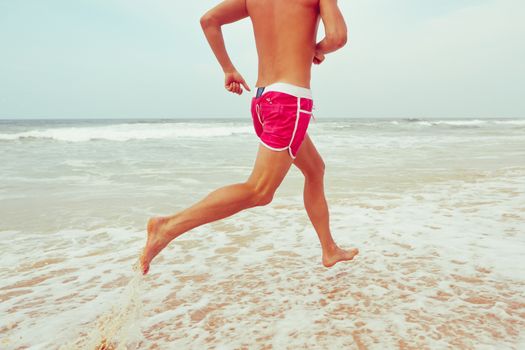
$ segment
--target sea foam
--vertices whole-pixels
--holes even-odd
[[[236,134],[246,134],[252,131],[251,127],[244,125],[230,125],[191,123],[139,123],[127,124],[121,124],[94,126],[59,127],[36,129],[15,133],[0,133],[0,140],[46,139],[62,141],[79,142],[94,140],[124,141],[133,140],[160,139],[185,138],[204,138],[224,136],[228,136]]]

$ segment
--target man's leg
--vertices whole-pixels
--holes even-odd
[[[171,216],[151,218],[148,222],[148,238],[141,259],[142,268],[145,275],[148,271],[151,260],[174,239],[186,232],[198,226],[230,216],[244,209],[270,203],[276,190],[280,185],[292,164],[292,160],[287,151],[274,151],[260,145],[252,173],[246,182],[231,185],[220,188],[210,193],[200,201],[188,208]]]
[[[358,253],[358,248],[353,248],[349,250],[343,250],[338,247],[334,241],[331,234],[329,224],[329,212],[327,203],[324,192],[324,173],[325,165],[308,134],[306,134],[304,141],[299,149],[294,163],[301,171],[305,177],[304,194],[304,204],[309,218],[315,229],[320,241],[323,253],[323,264],[327,267],[332,266],[339,261],[350,260]]]

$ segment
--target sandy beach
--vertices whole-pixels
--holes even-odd
[[[323,268],[319,243],[302,204],[303,179],[298,169],[292,169],[270,206],[254,208],[188,232],[171,243],[153,262],[149,273],[144,279],[133,269],[145,239],[145,223],[149,216],[173,213],[189,205],[219,186],[244,180],[250,171],[258,144],[248,121],[39,121],[0,122],[0,252],[0,349],[61,349],[94,348],[105,336],[115,349],[515,349],[525,348],[525,272],[522,255],[525,248],[525,121],[521,120],[397,120],[320,120],[312,124],[310,132],[326,162],[326,193],[330,208],[333,237],[343,247],[357,246],[361,252],[354,261]]]

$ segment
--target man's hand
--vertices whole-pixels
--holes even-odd
[[[313,59],[313,63],[317,65],[321,64],[324,60],[325,59],[325,55],[322,53],[318,51],[316,51]]]
[[[241,74],[236,71],[232,71],[234,72],[229,72],[225,73],[225,88],[229,91],[236,94],[241,95],[243,91],[242,87],[244,87],[247,91],[251,91]]]

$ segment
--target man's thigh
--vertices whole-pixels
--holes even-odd
[[[304,175],[310,177],[314,177],[318,175],[322,175],[325,166],[323,161],[313,142],[307,133],[303,142],[301,146],[298,151],[297,156],[294,161],[294,165],[297,166]]]
[[[248,180],[259,188],[263,188],[267,190],[274,191],[277,189],[283,180],[291,166],[293,160],[289,155],[287,150],[279,151],[271,150],[259,143],[259,148],[252,172]]]

